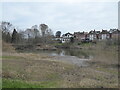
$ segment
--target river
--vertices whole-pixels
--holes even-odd
[[[112,52],[104,50],[105,51],[101,50],[85,50],[77,49],[79,50],[74,49],[76,50],[72,49],[59,49],[57,50],[52,50],[54,51],[50,50],[38,50],[32,51],[34,50],[29,51],[25,51],[27,52],[40,54],[40,53],[48,55],[53,57],[54,60],[57,60],[66,62],[74,64],[80,66],[88,66],[89,64],[88,65],[87,61],[94,60],[94,62],[111,63],[109,64],[117,63],[118,59],[117,61],[117,52]]]

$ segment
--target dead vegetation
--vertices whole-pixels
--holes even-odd
[[[14,53],[15,51],[14,47],[12,47],[12,44],[8,43],[7,43],[2,40],[2,51],[5,52]]]
[[[118,61],[116,52],[108,52],[99,50],[97,51],[93,51],[95,56],[91,61],[88,61],[89,65],[88,67],[80,67],[61,61],[57,61],[53,56],[49,56],[46,54],[41,54],[43,53],[38,54],[34,53],[19,53],[13,52],[11,53],[7,51],[5,52],[4,50],[2,58],[3,60],[3,65],[2,70],[3,68],[3,72],[2,74],[3,78],[15,80],[21,80],[26,82],[26,81],[30,83],[34,83],[38,84],[39,82],[43,83],[48,82],[55,82],[54,85],[49,86],[52,87],[56,87],[63,88],[61,87],[68,88],[110,88],[117,88],[118,86],[118,66],[117,68]],[[7,46],[11,48],[13,47],[9,46]],[[8,50],[12,51],[11,49]]]

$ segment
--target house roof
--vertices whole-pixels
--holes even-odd
[[[100,31],[97,31],[93,30],[95,31],[92,30],[88,33],[91,34],[100,34]]]
[[[96,31],[96,34],[100,34],[100,31]]]
[[[102,30],[101,34],[107,34],[110,33],[106,30]]]
[[[84,32],[74,32],[74,35],[78,34],[76,35],[83,35],[88,33],[86,32],[82,31]]]
[[[68,32],[69,33],[64,34],[65,36],[70,35],[74,35],[72,34]]]
[[[116,34],[120,34],[120,30],[116,29],[118,30],[116,30],[111,33]]]

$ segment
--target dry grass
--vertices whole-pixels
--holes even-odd
[[[72,65],[66,62],[61,61],[57,61],[53,56],[49,56],[45,54],[39,53],[41,54],[31,53],[21,53],[11,52],[13,53],[7,52],[3,52],[3,58],[2,56],[3,62],[3,78],[14,80],[21,80],[30,83],[43,83],[44,85],[46,84],[44,87],[57,87],[62,88],[60,87],[69,88],[67,87],[72,88],[114,88],[118,87],[118,72],[117,68],[118,62],[117,56],[118,56],[115,50],[106,50],[102,51],[101,49],[98,49],[89,51],[90,53],[94,53],[94,58],[90,61],[86,62],[90,65],[87,67],[80,67]],[[54,82],[48,86],[47,85],[46,82]]]
[[[12,44],[4,42],[3,40],[2,42],[2,51],[5,52],[9,52],[13,53],[16,52],[14,48],[13,46],[12,48]]]
[[[9,54],[9,56],[11,55],[19,57],[19,59],[13,58],[15,57],[8,59],[3,58],[3,77],[6,78],[15,79],[19,79],[24,81],[33,82],[48,82],[46,81],[55,82],[59,84],[55,86],[58,87],[66,87],[73,88],[77,87],[81,88],[86,87],[95,87],[99,88],[104,87],[117,87],[118,83],[118,79],[117,74],[118,76],[117,70],[116,68],[112,68],[112,65],[111,68],[106,68],[105,69],[104,64],[100,64],[98,63],[94,65],[95,64],[92,64],[88,67],[79,67],[62,62],[58,61],[52,60],[52,57],[46,57],[41,55],[24,53],[24,56],[22,53],[18,54],[17,53],[15,54]],[[29,59],[27,58],[28,56],[29,58]],[[7,54],[6,55],[7,57]],[[33,59],[34,58],[36,59]]]

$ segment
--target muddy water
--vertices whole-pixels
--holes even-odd
[[[74,64],[78,66],[87,66],[89,65],[85,62],[92,59],[93,57],[94,56],[90,53],[86,51],[79,50],[75,50],[71,49],[73,50],[67,49],[61,49],[63,50],[51,51],[41,51],[38,53],[44,53],[49,55],[50,56],[54,56],[54,60],[64,61],[65,62]]]
[[[48,50],[40,50],[36,51],[38,50],[32,51],[24,51],[23,53],[27,52],[28,53],[33,53],[42,54],[40,53],[48,55],[53,57],[54,60],[65,61],[65,62],[74,64],[80,66],[87,66],[89,65],[85,62],[92,59],[93,57],[93,55],[90,51],[89,53],[87,49],[87,51],[85,50],[81,50],[67,49],[59,49],[54,51]],[[23,51],[18,51],[21,52]]]
[[[51,51],[47,50],[31,51],[25,51],[27,52],[40,54],[40,53],[48,55],[53,57],[53,60],[56,60],[63,61],[74,64],[80,66],[89,66],[88,61],[91,61],[89,62],[93,61],[94,63],[98,62],[96,63],[112,64],[117,64],[118,62],[117,58],[118,56],[116,51],[112,50],[113,51],[101,50],[78,50],[70,49],[72,50],[68,49],[59,49],[61,50]]]
[[[107,64],[111,66],[113,64],[117,64],[118,62],[118,56],[117,51],[113,49],[114,50],[79,50],[81,49],[77,50],[71,49],[72,50],[68,49],[60,49],[62,50],[52,51],[41,51],[38,53],[45,53],[49,55],[54,57],[55,60],[64,61],[75,64],[75,65],[82,66],[89,66],[89,63],[87,62],[91,62],[99,64],[101,63],[102,64],[108,65]]]
[[[55,58],[53,59],[66,62],[77,65],[78,66],[87,66],[89,65],[85,62],[91,59],[84,59],[73,56],[55,56]]]

